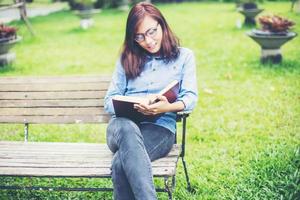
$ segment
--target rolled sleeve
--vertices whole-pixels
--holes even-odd
[[[107,113],[113,115],[115,114],[112,102],[112,97],[116,95],[124,95],[126,87],[126,79],[125,72],[121,64],[120,60],[119,60],[116,65],[115,71],[113,73],[111,82],[105,97],[104,100],[104,108]]]
[[[184,111],[189,111],[193,109],[196,106],[198,98],[197,80],[196,77],[196,68],[195,57],[192,51],[189,51],[186,57],[182,71],[182,76],[181,87],[177,100],[183,102],[185,106]]]

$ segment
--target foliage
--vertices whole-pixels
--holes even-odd
[[[260,197],[259,199],[277,199],[277,196],[271,191],[277,191],[278,196],[280,196],[280,199],[296,200],[300,193],[299,187],[300,181],[300,145],[294,149],[284,149],[286,150],[275,148],[271,144],[265,151],[261,153],[256,155],[250,162],[250,167],[247,173],[244,174],[245,177],[243,182],[239,183],[238,187],[236,188],[235,195],[243,198],[241,199],[256,199]],[[259,195],[260,191],[264,191],[265,192]],[[284,161],[288,161],[288,165]]]
[[[0,41],[3,41],[5,38],[5,40],[9,39],[13,39],[17,37],[16,36],[17,28],[12,26],[8,26],[3,24],[0,24]]]
[[[265,15],[267,16],[263,16],[259,17],[259,22],[262,26],[262,28],[264,31],[275,32],[286,32],[290,30],[292,26],[296,25],[295,24],[294,22],[285,18],[275,15]]]

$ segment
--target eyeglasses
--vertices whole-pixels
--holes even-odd
[[[145,40],[146,35],[148,37],[154,38],[156,36],[157,32],[157,29],[159,24],[158,22],[155,28],[151,28],[147,30],[144,34],[140,33],[135,35],[134,38],[135,41],[139,43],[144,42],[142,41],[146,41]]]

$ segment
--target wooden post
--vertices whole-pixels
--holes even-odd
[[[26,3],[25,0],[14,0],[16,4],[19,3],[20,3],[20,6],[18,8],[20,13],[20,17],[25,23],[30,32],[34,37],[35,35],[35,34],[31,25],[27,17],[26,7]]]

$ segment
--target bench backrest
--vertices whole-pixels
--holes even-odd
[[[0,123],[30,123],[45,124],[88,123],[108,123],[109,117],[104,111],[103,104],[103,100],[110,82],[112,76],[102,76],[73,76],[51,77],[19,77],[13,78],[9,77],[5,78],[5,77],[0,78]]]

